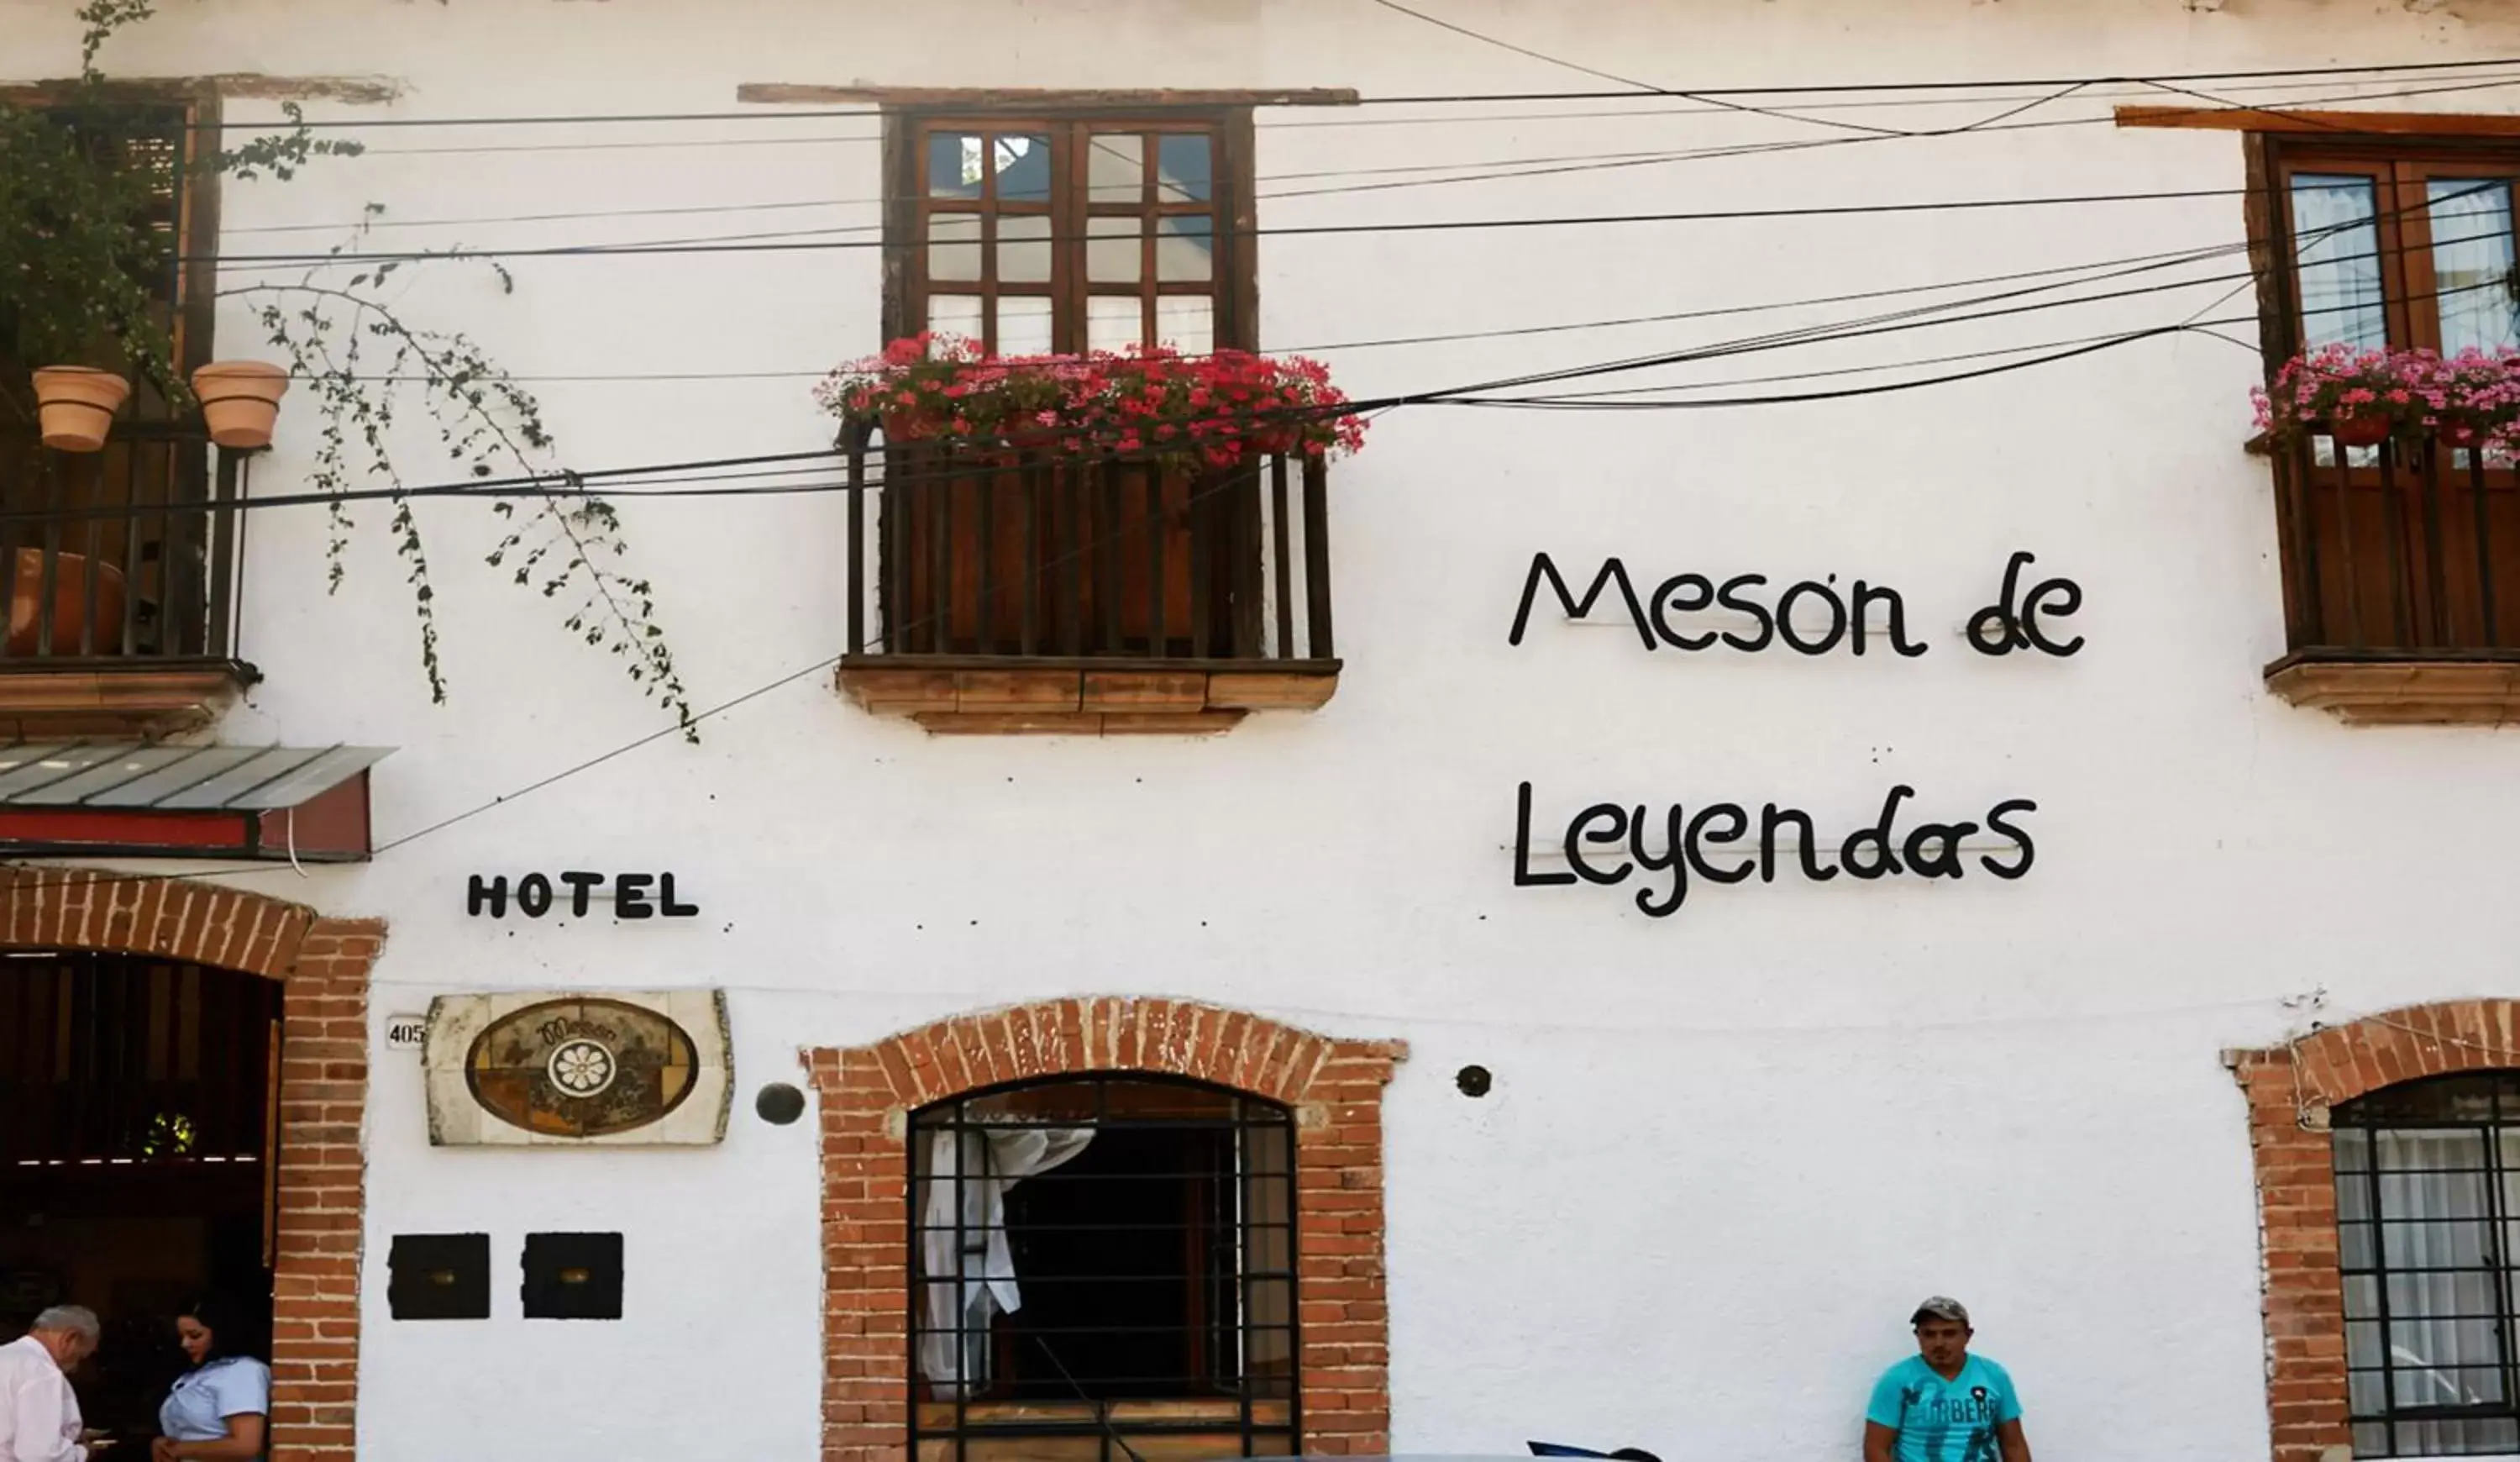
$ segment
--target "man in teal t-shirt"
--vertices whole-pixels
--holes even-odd
[[[1965,1308],[1955,1300],[1937,1296],[1922,1302],[1911,1317],[1920,1352],[1891,1367],[1875,1385],[1866,1416],[1864,1462],[2032,1462],[2022,1426],[2019,1396],[2008,1374],[1998,1363],[1966,1352],[1972,1333]]]

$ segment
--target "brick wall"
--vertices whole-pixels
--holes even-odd
[[[2408,1007],[2323,1029],[2291,1043],[2228,1056],[2247,1101],[2260,1211],[2263,1301],[2272,1448],[2273,1462],[2342,1462],[2351,1455],[2342,1292],[2328,1109],[2383,1086],[2448,1073],[2520,1066],[2514,1001],[2479,1000]]]
[[[248,972],[284,982],[274,1316],[271,1459],[297,1462],[351,1454],[357,1376],[358,1294],[364,1173],[361,1139],[367,1082],[367,998],[371,969],[382,946],[382,923],[323,918],[307,908],[254,893],[201,882],[42,867],[0,869],[7,947],[127,951]]]
[[[1199,1079],[1283,1103],[1295,1112],[1297,1256],[1303,1452],[1347,1455],[1387,1452],[1390,1427],[1381,1125],[1381,1094],[1407,1050],[1401,1042],[1337,1040],[1245,1013],[1183,1001],[1095,997],[1054,1001],[959,1017],[862,1047],[803,1052],[821,1113],[825,1286],[824,1462],[895,1462],[907,1456],[911,1398],[907,1321],[909,1266],[907,1120],[911,1111],[974,1090],[1030,1078],[1105,1072],[1161,1073]]]

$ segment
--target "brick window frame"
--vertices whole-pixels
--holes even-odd
[[[819,1102],[825,1291],[822,1462],[897,1462],[908,1455],[911,1414],[909,1334],[909,1119],[917,1109],[1002,1083],[1061,1075],[1141,1073],[1185,1076],[1281,1103],[1294,1110],[1301,1448],[1305,1454],[1371,1455],[1389,1452],[1388,1314],[1385,1285],[1381,1097],[1407,1048],[1403,1041],[1337,1039],[1243,1011],[1179,1000],[1099,997],[1055,1000],[963,1015],[861,1046],[800,1052]]]
[[[367,1010],[371,972],[384,942],[382,921],[342,919],[252,892],[200,881],[21,865],[0,872],[0,947],[79,950],[154,955],[252,974],[283,984],[272,1342],[271,1462],[306,1462],[353,1455],[358,1358],[359,1289],[364,1203],[363,1126],[368,1077]]]
[[[2322,1029],[2283,1045],[2225,1053],[2246,1101],[2258,1197],[2271,1450],[2273,1462],[2347,1462],[2352,1457],[2338,1222],[2329,1112],[2334,1106],[2387,1086],[2456,1073],[2520,1068],[2520,1001],[2487,999],[2411,1005]]]

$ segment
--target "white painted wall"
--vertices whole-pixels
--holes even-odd
[[[1962,386],[1809,407],[1618,417],[1404,411],[1332,479],[1342,688],[1318,715],[1259,718],[1214,742],[937,739],[858,713],[815,674],[709,723],[700,748],[660,741],[353,869],[252,886],[392,923],[376,1018],[453,990],[719,983],[730,989],[741,1095],[722,1149],[665,1154],[430,1151],[415,1059],[381,1054],[374,1072],[360,1446],[376,1462],[476,1456],[810,1456],[818,1420],[816,1179],[811,1124],[770,1128],[748,1107],[804,1045],[856,1042],[963,1009],[1080,991],[1166,991],[1415,1047],[1388,1098],[1394,1390],[1399,1446],[1507,1451],[1548,1436],[1745,1461],[1851,1455],[1860,1405],[1922,1294],[1958,1293],[2023,1386],[2043,1458],[2222,1462],[2266,1448],[2248,1145],[2220,1048],[2282,1039],[2311,990],[2336,1015],[2506,989],[2514,741],[2477,731],[2350,731],[2262,690],[2282,636],[2267,469],[2241,453],[2252,353],[2192,336]],[[742,81],[1130,86],[1354,85],[1370,95],[1608,88],[1354,1],[502,4],[173,0],[110,59],[123,71],[390,75],[408,90],[392,109],[310,108],[323,119],[724,110]],[[1261,330],[1272,348],[1693,310],[1961,280],[2240,240],[2235,196],[2051,209],[1264,240]],[[496,533],[486,514],[428,503],[454,704],[426,704],[408,606],[381,535],[363,535],[342,595],[325,597],[318,514],[253,520],[247,645],[269,675],[227,736],[395,744],[375,793],[383,839],[428,826],[657,728],[658,716],[534,598],[472,567]],[[2159,72],[2520,56],[2520,11],[2496,3],[1706,0],[1689,6],[1423,0],[1459,23],[1673,87]],[[458,269],[416,273],[409,309],[471,331],[541,390],[569,461],[586,468],[817,448],[809,374],[880,343],[872,251],[519,261],[513,298]],[[373,129],[366,159],[225,194],[229,252],[297,247],[374,199],[410,220],[876,196],[873,120]],[[2093,124],[1272,202],[1263,226],[2239,188],[2237,139]],[[1621,890],[1515,890],[1507,851],[1521,778],[1555,826],[1588,800],[1790,800],[1850,829],[1904,780],[1928,817],[2034,797],[2040,861],[2026,882],[1701,888],[1675,919],[1642,918]],[[700,703],[715,704],[841,649],[838,498],[625,504],[627,531]],[[1504,636],[1530,553],[1623,555],[1643,573],[1863,574],[1901,585],[1935,645],[1923,660],[1675,655],[1543,616],[1518,651]],[[1257,170],[1281,175],[1816,138],[1825,130],[1668,103],[1267,113]],[[1358,393],[1461,382],[1837,319],[1864,304],[1326,356]],[[1732,380],[2081,337],[2252,306],[2221,286],[1834,347],[1745,356],[1678,379]],[[684,924],[498,925],[462,917],[469,873],[673,868],[706,916]],[[519,1321],[512,1275],[524,1232],[616,1226],[629,1235],[628,1319],[562,1329]],[[2076,660],[1984,662],[1950,635],[2020,547],[2088,588]],[[382,1315],[388,1235],[483,1227],[496,1235],[497,1318],[481,1325],[394,1324]],[[385,238],[508,248],[874,223],[864,204],[832,209],[404,229]],[[5,0],[0,56],[25,75],[68,69],[66,5]],[[314,414],[293,408],[256,488],[285,491],[304,471]],[[1882,126],[1953,126],[2004,109],[2002,105],[1821,113]],[[2373,103],[2395,109],[2511,110],[2507,87]],[[2032,115],[2095,118],[2123,86]],[[671,371],[726,380],[595,383],[566,377]],[[1450,1081],[1470,1061],[1498,1074],[1484,1102]],[[2344,95],[2323,82],[2250,98]]]

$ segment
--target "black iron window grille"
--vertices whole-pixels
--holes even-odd
[[[2361,1458],[2520,1453],[2520,1359],[2514,1349],[2515,1264],[2520,1264],[2520,1072],[2443,1076],[2387,1088],[2336,1107],[2331,1114],[2354,1454]]]
[[[1090,1076],[1003,1087],[923,1110],[913,1120],[910,1217],[912,1428],[918,1462],[992,1462],[1012,1458],[1125,1462],[1137,1437],[1169,1461],[1295,1453],[1298,1423],[1292,1120],[1284,1107],[1219,1088],[1171,1078]]]

